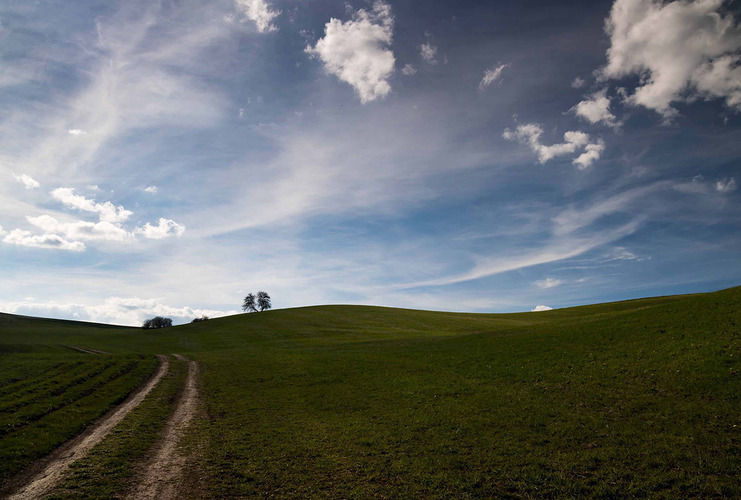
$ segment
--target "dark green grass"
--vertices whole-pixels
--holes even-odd
[[[455,314],[355,306],[310,307],[237,316],[156,331],[0,316],[0,343],[32,351],[36,346],[79,345],[119,353],[181,352],[201,364],[206,414],[188,440],[200,444],[201,459],[195,464],[204,495],[212,497],[506,497],[741,497],[741,372],[741,288],[709,294],[655,298],[545,312],[501,315]]]
[[[0,488],[11,477],[36,460],[48,454],[61,444],[74,436],[116,404],[120,402],[152,373],[157,362],[152,356],[136,355],[98,356],[86,354],[75,354],[66,349],[50,354],[43,351],[34,353],[0,353],[0,378],[4,381],[0,389]]]
[[[356,497],[485,497],[496,496],[569,497],[740,497],[738,475],[741,470],[741,387],[739,374],[741,306],[736,292],[663,303],[651,308],[595,315],[591,318],[557,314],[553,322],[520,329],[455,337],[336,345],[331,348],[292,348],[203,354],[204,378],[211,419],[202,431],[211,444],[208,464],[213,496]]]
[[[73,464],[71,473],[49,497],[56,499],[78,499],[123,498],[126,492],[131,489],[142,466],[175,407],[187,373],[187,363],[170,358],[170,369],[158,385],[142,403],[136,408],[99,444],[84,458]]]

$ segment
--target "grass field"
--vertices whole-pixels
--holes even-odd
[[[197,457],[188,476],[193,490],[206,497],[493,497],[741,497],[741,288],[708,294],[655,298],[536,313],[493,315],[442,313],[356,306],[327,306],[270,311],[153,331],[0,315],[0,402],[33,414],[34,407],[54,407],[58,391],[102,393],[110,383],[99,385],[127,363],[135,365],[128,374],[111,380],[140,380],[154,370],[154,353],[182,353],[201,364],[204,414],[185,441]],[[122,488],[147,436],[139,442],[110,441],[101,443]],[[153,414],[165,415],[172,401],[160,393],[127,420],[134,428]],[[96,491],[90,484],[106,472],[96,469],[70,478],[62,491]],[[99,410],[134,387],[123,383],[96,404]],[[112,353],[107,356],[75,353],[61,345],[83,346]],[[2,440],[0,457],[12,456],[10,441]],[[69,385],[75,373],[91,375],[81,384]],[[31,424],[27,437],[38,431]]]
[[[76,435],[89,424],[123,399],[146,379],[154,369],[155,361],[151,356],[137,355],[120,355],[102,356],[79,353],[63,348],[51,348],[41,345],[36,353],[29,348],[20,351],[0,348],[0,462],[0,481],[5,481],[35,460],[49,453],[62,443]]]

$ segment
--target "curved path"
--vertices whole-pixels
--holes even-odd
[[[131,494],[126,498],[141,499],[162,499],[166,500],[180,498],[177,489],[187,457],[177,452],[177,445],[197,411],[198,393],[197,383],[198,367],[195,361],[190,361],[178,354],[173,354],[177,359],[188,362],[188,372],[184,389],[173,414],[167,424],[162,438],[154,455],[144,468],[144,475],[138,479],[138,484]]]
[[[158,383],[167,371],[169,365],[167,357],[158,355],[160,363],[156,372],[149,380],[132,394],[120,405],[79,436],[63,445],[41,462],[40,471],[31,476],[29,481],[8,498],[14,500],[27,500],[39,498],[49,494],[53,487],[57,485],[66,474],[71,464],[84,456],[96,445],[132,410],[142,402],[145,397]]]

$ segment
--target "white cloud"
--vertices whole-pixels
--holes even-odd
[[[181,236],[185,230],[185,226],[177,223],[171,219],[160,218],[157,226],[154,226],[149,223],[147,223],[142,227],[136,229],[137,234],[142,234],[145,238],[153,239],[161,239],[166,238],[172,235]]]
[[[28,222],[48,234],[61,234],[73,240],[84,240],[117,241],[121,242],[133,240],[134,235],[123,228],[118,224],[107,221],[101,221],[96,223],[87,221],[61,222],[49,215],[35,216],[27,216]]]
[[[586,82],[583,78],[579,77],[575,77],[571,84],[571,87],[576,89],[581,88],[585,86]]]
[[[438,48],[429,42],[426,42],[420,45],[420,54],[423,60],[427,63],[433,65],[437,64],[436,56],[437,54]]]
[[[29,190],[32,189],[40,187],[40,183],[31,177],[25,174],[15,175],[14,173],[14,178],[20,182],[24,184],[25,189]]]
[[[605,262],[616,261],[622,261],[645,260],[637,256],[637,255],[623,247],[616,247],[604,255]]]
[[[543,289],[547,289],[555,287],[561,284],[563,282],[559,279],[551,277],[548,277],[544,280],[539,280],[535,282],[537,287]]]
[[[68,134],[75,136],[83,135],[87,134],[87,132],[83,130],[79,129],[68,129]]]
[[[273,19],[280,15],[281,11],[277,11],[271,10],[270,5],[264,0],[235,0],[237,6],[242,12],[246,18],[254,22],[259,32],[267,32],[276,31],[277,27],[272,24]]]
[[[578,115],[593,124],[602,123],[612,127],[617,127],[621,124],[610,110],[610,100],[606,95],[606,88],[593,94],[586,99],[580,102],[571,109]]]
[[[553,308],[546,305],[537,305],[536,307],[531,310],[531,312],[540,312],[553,310]]]
[[[77,320],[89,321],[130,326],[140,326],[145,319],[157,316],[171,317],[177,323],[188,322],[196,317],[206,316],[213,318],[236,314],[240,312],[236,310],[218,310],[185,306],[178,307],[166,304],[163,299],[153,298],[144,299],[137,297],[108,297],[102,303],[86,304],[73,302],[35,301],[33,299],[16,302],[0,302],[3,311],[14,314],[20,314],[45,317],[58,317],[73,318]]]
[[[585,146],[585,151],[571,162],[580,170],[583,170],[589,167],[600,158],[601,154],[605,148],[604,140],[600,139],[595,143],[590,143]]]
[[[705,181],[705,178],[701,175],[694,176],[690,182],[684,182],[675,184],[673,188],[684,193],[711,195],[714,191],[723,194],[731,193],[737,189],[737,184],[734,177],[719,179],[714,183]]]
[[[158,192],[158,190],[157,186],[152,185],[145,188],[144,187],[144,192],[151,193],[149,194],[154,194]]]
[[[79,210],[98,214],[101,221],[114,222],[119,222],[127,220],[133,213],[122,206],[115,206],[110,202],[98,203],[91,199],[75,194],[73,188],[57,188],[51,192],[52,197],[60,201],[69,208],[73,208]]]
[[[352,20],[345,22],[332,18],[325,26],[325,36],[316,42],[315,46],[307,46],[305,51],[312,56],[318,57],[323,63],[326,70],[354,87],[362,103],[366,103],[387,96],[391,89],[388,79],[394,68],[395,58],[390,47],[392,40],[393,17],[389,5],[377,0],[371,12],[361,9],[356,12]]]
[[[495,67],[486,70],[482,79],[479,84],[478,88],[482,90],[487,88],[492,84],[501,80],[503,70],[509,66],[509,64],[500,64]]]
[[[604,80],[639,75],[642,80],[633,94],[627,96],[627,102],[654,110],[669,119],[678,112],[671,106],[673,102],[691,101],[698,98],[724,98],[729,107],[741,110],[741,58],[735,53],[741,46],[741,30],[736,24],[732,14],[722,15],[723,0],[706,0],[665,2],[657,0],[616,0],[606,23],[606,30],[610,37],[611,45],[607,52],[607,64],[601,69],[600,78]]]
[[[417,69],[411,64],[406,64],[401,70],[404,75],[409,76],[413,75],[417,73]]]
[[[716,190],[721,193],[729,193],[735,191],[737,188],[736,179],[732,177],[730,179],[726,178],[727,179],[718,180],[715,185]]]
[[[19,246],[52,249],[58,249],[79,252],[84,251],[85,247],[84,243],[77,241],[69,241],[58,235],[50,234],[34,235],[28,231],[20,229],[14,229],[2,239],[5,243]]]
[[[538,154],[539,163],[543,164],[549,160],[558,156],[573,154],[579,149],[585,148],[585,152],[572,162],[581,169],[586,168],[599,158],[601,153],[604,149],[604,144],[601,140],[596,143],[589,143],[589,134],[579,131],[567,131],[564,135],[564,142],[548,146],[542,144],[540,140],[543,130],[539,124],[535,123],[518,125],[514,132],[508,128],[504,130],[503,137],[508,140],[516,140],[521,143],[528,145],[530,149]]]

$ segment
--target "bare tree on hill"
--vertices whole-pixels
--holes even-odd
[[[272,307],[271,303],[271,299],[268,293],[263,291],[259,291],[256,296],[250,292],[245,298],[242,307],[245,312],[261,312],[269,309]]]
[[[250,293],[244,298],[244,301],[242,307],[245,312],[257,312],[257,307],[256,298],[254,294]]]
[[[272,307],[271,303],[271,299],[268,293],[263,291],[259,291],[257,295],[257,306],[260,311],[264,311]]]

